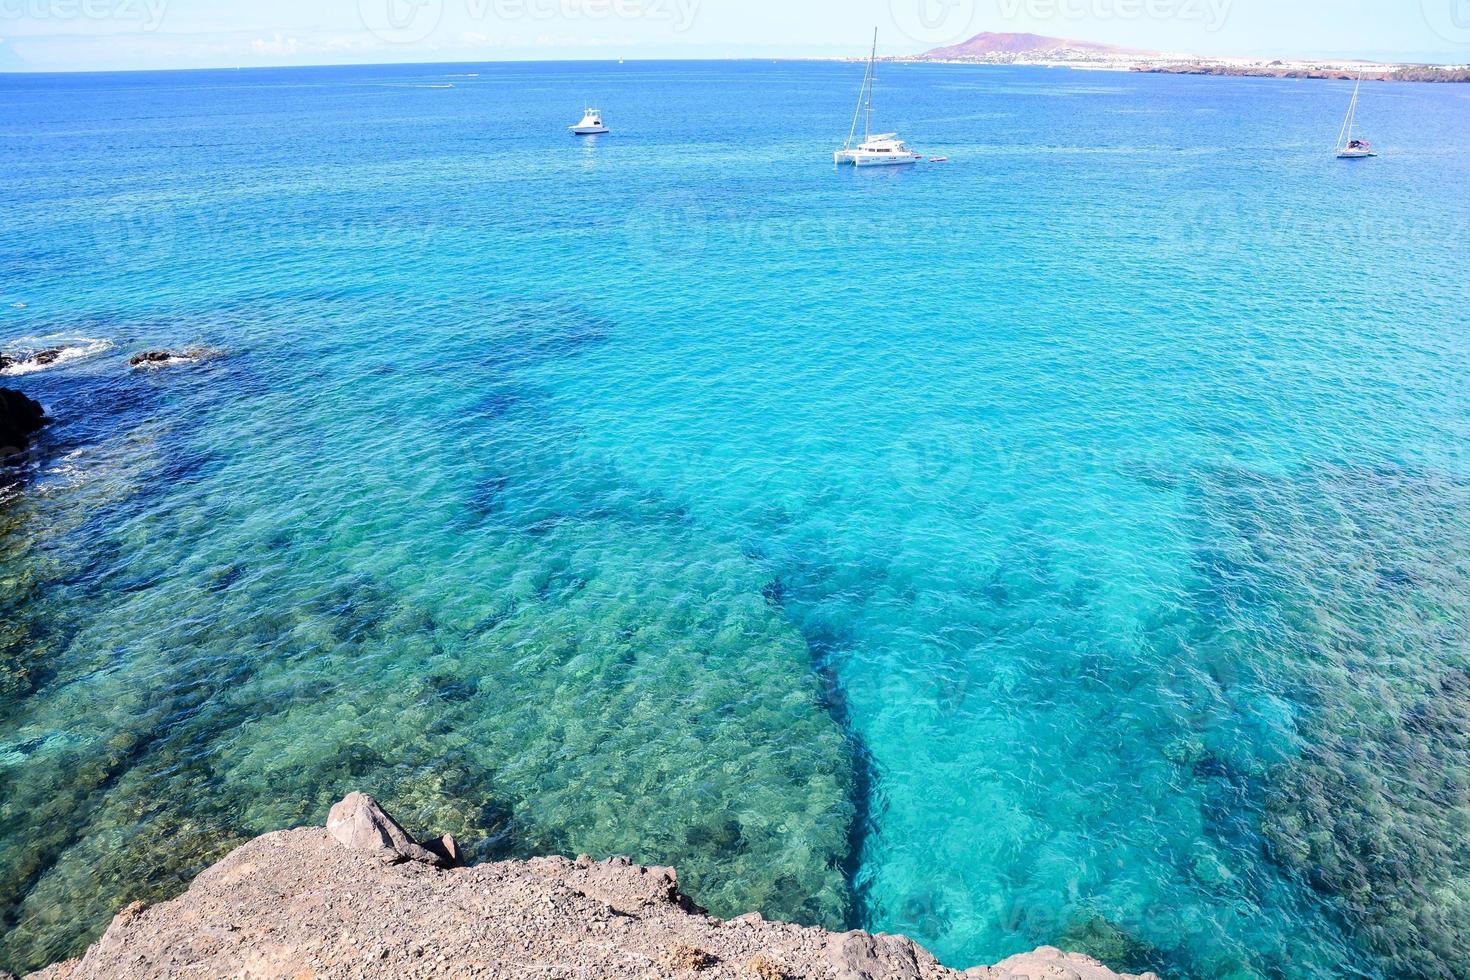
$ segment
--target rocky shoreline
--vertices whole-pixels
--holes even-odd
[[[32,439],[51,420],[42,405],[18,390],[0,385],[0,467],[16,461],[29,450]],[[0,351],[0,374],[28,372],[58,366],[93,352],[78,346],[58,346],[26,351]],[[147,350],[131,356],[127,363],[130,368],[158,368],[195,363],[217,356],[219,352],[209,348],[198,347],[179,350]]]
[[[1352,81],[1360,77],[1367,81],[1444,83],[1470,83],[1470,67],[1402,66],[1357,71],[1339,66],[1316,67],[1278,62],[1261,65],[1247,65],[1192,61],[1176,63],[1134,66],[1131,71],[1141,73],[1213,76]]]
[[[30,444],[30,439],[48,422],[42,406],[22,393],[12,389],[0,387],[0,466],[9,458],[25,453]]]
[[[1089,958],[1046,947],[990,966],[951,971],[909,938],[857,931],[838,933],[766,920],[754,913],[725,922],[707,915],[679,891],[675,869],[637,866],[625,859],[549,858],[461,867],[452,837],[417,844],[373,799],[355,792],[333,807],[327,826],[267,834],[242,846],[199,875],[184,896],[148,909],[136,903],[121,911],[84,956],[32,973],[29,980],[143,980],[147,978],[417,978],[421,977],[562,978],[669,977],[852,980],[1044,980],[1131,980]]]

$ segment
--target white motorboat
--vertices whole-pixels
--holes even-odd
[[[597,135],[606,134],[611,131],[605,126],[600,109],[589,107],[585,109],[583,118],[578,124],[568,127],[574,135]]]
[[[848,139],[833,155],[836,164],[850,164],[856,167],[917,164],[923,157],[914,152],[893,133],[872,134],[873,94],[875,75],[877,32],[875,27],[874,42]],[[864,121],[864,134],[862,142],[855,144],[857,127],[860,116]]]
[[[1336,146],[1337,159],[1361,159],[1373,157],[1377,155],[1368,141],[1354,137],[1353,133],[1356,125],[1356,117],[1362,78],[1361,70],[1354,90],[1348,113],[1340,132]]]

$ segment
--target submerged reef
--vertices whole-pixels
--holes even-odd
[[[1257,799],[1261,832],[1272,859],[1311,887],[1389,975],[1446,978],[1470,974],[1470,784],[1470,569],[1461,557],[1470,553],[1470,484],[1441,472],[1385,467],[1326,467],[1284,478],[1232,471],[1213,481],[1203,505],[1232,543],[1209,556],[1220,643],[1236,653],[1216,677],[1249,699],[1242,707],[1272,726],[1276,747],[1247,758],[1236,748],[1214,744],[1194,769]]]
[[[484,384],[463,383],[425,415],[400,413],[407,378],[387,373],[379,387],[280,386],[285,406],[268,455],[220,450],[251,441],[256,415],[220,401],[226,387],[251,406],[270,363],[249,355],[211,360],[167,380],[144,370],[111,375],[95,440],[83,442],[70,421],[61,435],[82,443],[71,487],[22,499],[0,560],[0,576],[32,585],[5,593],[27,613],[4,637],[5,701],[0,716],[0,967],[26,971],[79,952],[121,905],[175,896],[194,875],[255,834],[316,820],[345,785],[363,786],[413,823],[452,833],[470,862],[577,851],[679,863],[687,891],[717,913],[750,911],[839,928],[853,916],[843,862],[857,808],[850,743],[823,705],[804,638],[760,596],[766,575],[731,543],[706,540],[681,509],[630,483],[612,460],[546,433],[565,428],[520,373],[600,343],[596,324],[564,312],[538,319],[531,344],[519,319],[457,360],[488,364]],[[400,431],[338,412],[329,425],[299,421],[308,403],[341,397],[405,418]],[[303,518],[299,486],[352,486],[351,498],[322,500]],[[419,482],[430,472],[443,484],[428,496]]]

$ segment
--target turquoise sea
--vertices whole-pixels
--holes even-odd
[[[125,901],[166,897],[236,843],[279,827],[316,822],[349,789],[373,792],[412,829],[455,833],[477,859],[577,851],[677,864],[685,888],[712,910],[909,933],[959,967],[1054,943],[1174,978],[1470,976],[1470,918],[1470,86],[1365,84],[1360,120],[1383,156],[1345,164],[1330,155],[1351,84],[943,66],[882,66],[878,118],[944,164],[856,173],[833,170],[863,69],[853,64],[730,62],[423,66],[0,77],[0,350],[74,347],[63,365],[0,380],[43,401],[57,420],[0,513],[0,967],[21,971],[77,952]],[[129,370],[129,353],[195,345],[215,353],[165,370]],[[585,98],[602,104],[614,136],[569,138]]]

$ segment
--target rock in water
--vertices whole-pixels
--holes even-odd
[[[40,366],[49,366],[58,363],[66,352],[65,348],[47,348],[28,354],[15,355],[0,353],[0,371],[11,367],[31,365]]]
[[[44,411],[41,405],[19,392],[11,389],[0,388],[0,460],[23,452],[28,448],[31,436],[43,426],[46,420]]]
[[[447,854],[442,856],[414,842],[405,831],[371,796],[358,792],[352,792],[332,807],[327,820],[327,829],[332,837],[348,849],[374,854],[391,863],[409,860],[437,866],[448,866],[454,863]]]
[[[180,351],[154,350],[141,352],[130,357],[129,364],[134,367],[158,365],[167,365],[179,362],[193,362],[210,356],[217,352],[204,348],[193,348]]]

